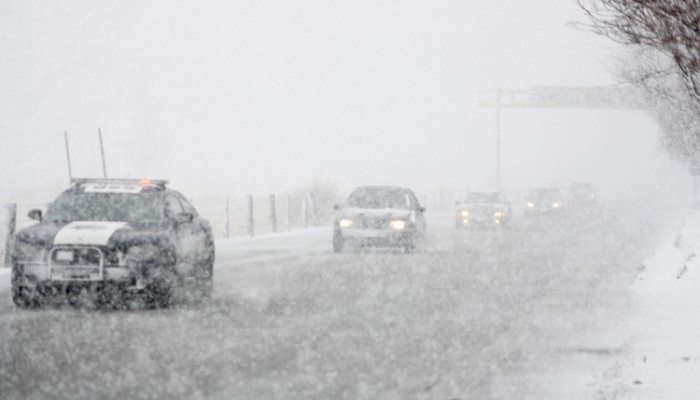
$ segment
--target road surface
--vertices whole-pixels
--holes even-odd
[[[608,210],[589,219],[514,224],[507,229],[495,231],[457,232],[450,216],[431,216],[426,244],[414,254],[387,251],[335,254],[330,250],[331,229],[317,228],[284,234],[217,242],[214,298],[204,305],[178,304],[167,310],[82,310],[64,306],[32,310],[15,309],[10,300],[8,272],[0,273],[0,392],[3,399],[449,399],[587,398],[586,371],[575,371],[565,381],[551,382],[559,367],[578,357],[604,358],[619,348],[588,343],[590,335],[616,322],[615,315],[626,308],[626,285],[632,278],[657,228],[651,221],[621,221]]]

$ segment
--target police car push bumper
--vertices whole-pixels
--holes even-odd
[[[56,235],[45,259],[36,259],[32,262],[19,261],[23,266],[24,273],[38,281],[75,282],[125,281],[132,279],[134,272],[121,262],[114,264],[106,262],[105,249],[115,232],[129,227],[126,222],[89,221],[77,221],[69,224],[59,230]]]

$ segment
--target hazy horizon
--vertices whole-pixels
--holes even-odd
[[[334,182],[345,192],[361,184],[401,184],[426,192],[442,186],[458,191],[470,188],[494,188],[494,109],[477,108],[477,94],[482,89],[544,86],[604,86],[616,83],[609,61],[618,50],[611,42],[568,25],[584,17],[574,1],[541,0],[534,8],[531,2],[443,2],[415,1],[398,3],[305,1],[225,2],[119,2],[71,2],[71,6],[36,2],[4,2],[0,7],[0,47],[3,57],[0,79],[0,130],[4,185],[0,195],[5,202],[27,192],[32,197],[53,196],[68,183],[62,131],[69,131],[74,176],[101,176],[96,129],[103,130],[109,176],[169,178],[173,186],[187,193],[263,193],[288,191],[320,178]],[[683,172],[659,149],[658,129],[652,119],[638,111],[505,109],[502,115],[504,188],[515,188],[590,180],[611,188],[647,180],[652,184]]]

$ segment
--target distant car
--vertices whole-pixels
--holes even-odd
[[[526,205],[524,214],[526,217],[547,216],[558,216],[562,214],[564,209],[563,196],[559,189],[553,188],[538,188],[531,191],[526,197]]]
[[[596,206],[598,203],[598,188],[594,184],[586,182],[578,182],[570,185],[569,190],[569,197],[571,205],[586,206]]]
[[[457,207],[455,224],[457,228],[497,226],[505,225],[510,222],[512,212],[511,205],[502,193],[493,191],[482,191],[478,192],[469,192],[463,200],[456,202]]]
[[[366,186],[355,189],[343,205],[335,205],[338,213],[334,222],[333,247],[334,252],[343,252],[349,245],[353,248],[360,248],[365,246],[384,247],[401,247],[408,251],[416,247],[417,243],[421,240],[426,230],[425,209],[419,203],[413,192],[406,188],[390,186]]]
[[[130,296],[143,296],[150,305],[164,306],[169,304],[173,290],[177,285],[189,283],[188,287],[200,298],[211,295],[215,252],[213,235],[209,223],[201,217],[183,195],[166,187],[166,180],[124,180],[78,179],[49,206],[45,216],[40,209],[29,211],[29,217],[40,222],[17,232],[12,257],[12,297],[15,304],[21,307],[35,306],[57,295],[64,295],[71,301],[86,295],[93,297],[98,303],[120,301]]]

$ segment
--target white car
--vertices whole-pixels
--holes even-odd
[[[457,208],[455,226],[459,229],[473,227],[503,226],[510,222],[512,211],[510,202],[505,197],[502,193],[494,191],[476,191],[467,193],[464,199],[456,202]]]
[[[420,205],[415,195],[410,189],[392,186],[366,186],[355,189],[343,205],[335,205],[338,213],[334,223],[333,248],[335,252],[342,252],[349,245],[357,249],[365,246],[382,247],[403,247],[406,251],[410,251],[424,235],[426,228],[426,223],[424,215],[425,208]]]

